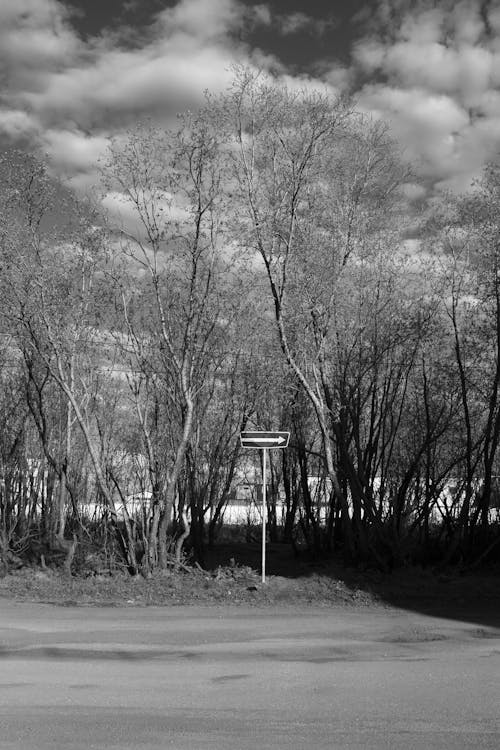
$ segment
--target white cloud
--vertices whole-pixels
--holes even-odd
[[[383,45],[376,40],[368,38],[354,44],[353,49],[353,57],[358,66],[365,72],[372,73],[382,66],[385,55],[385,50]]]
[[[286,35],[295,33],[308,26],[309,19],[307,15],[301,12],[297,12],[288,15],[280,16],[280,29],[281,33]]]
[[[47,73],[71,62],[81,49],[81,42],[69,26],[67,13],[63,5],[55,0],[17,0],[13,2],[0,3],[0,59],[4,72],[5,79],[9,89],[18,90],[24,88],[32,90],[43,87],[43,79]]]
[[[63,119],[67,122],[76,121],[86,128],[94,126],[105,128],[108,124],[115,127],[120,122],[134,120],[146,114],[172,116],[178,111],[201,102],[204,89],[216,90],[226,86],[231,76],[227,57],[214,47],[198,47],[191,38],[180,35],[168,42],[155,43],[142,50],[112,50],[101,55],[89,65],[68,69],[50,76],[44,92],[25,93],[25,101],[40,114],[48,125]]]
[[[102,204],[105,210],[109,212],[112,223],[121,230],[140,238],[145,234],[144,226],[143,228],[138,219],[136,210],[131,202],[123,194],[114,191],[110,191],[103,197]]]
[[[481,9],[479,3],[473,3],[462,0],[462,2],[454,3],[450,12],[446,13],[445,24],[448,24],[454,37],[455,43],[460,44],[474,45],[478,43],[485,29],[483,20],[481,16]]]
[[[351,70],[347,67],[338,65],[333,69],[327,69],[324,74],[323,77],[325,81],[329,86],[331,90],[331,93],[339,95],[348,90],[352,75]],[[318,85],[316,82],[316,88]]]
[[[246,51],[236,47],[229,33],[242,19],[241,8],[234,0],[182,0],[177,6],[161,11],[149,31],[148,38],[140,48],[128,49],[116,44],[116,34],[93,41],[85,48],[85,54],[75,55],[57,70],[45,68],[43,86],[18,88],[17,99],[39,114],[45,125],[50,127],[62,120],[67,128],[74,121],[85,128],[115,126],[130,114],[134,120],[143,113],[173,115],[179,109],[195,105],[201,101],[204,89],[216,90],[224,87],[230,78],[228,67]],[[50,41],[50,34],[46,28],[44,38]]]
[[[303,12],[298,11],[287,14],[278,14],[275,18],[276,27],[279,32],[284,35],[290,35],[305,31],[318,36],[323,34],[334,23],[333,19],[326,17],[318,19]]]
[[[22,110],[12,109],[6,109],[0,108],[0,133],[7,136],[13,140],[21,139],[35,135],[38,129],[38,125],[29,114]]]
[[[491,6],[487,11],[487,15],[489,24],[492,29],[492,31],[498,35],[500,35],[500,7]],[[497,36],[497,43],[499,41]]]
[[[425,188],[419,184],[410,182],[406,183],[402,186],[402,191],[403,193],[409,201],[417,200],[425,196],[426,192]]]
[[[0,114],[0,132],[13,139],[23,136],[32,136],[33,145],[42,145],[52,159],[54,166],[81,175],[87,162],[89,174],[94,170],[93,161],[105,138],[144,117],[150,116],[169,123],[178,111],[199,106],[205,89],[216,91],[224,89],[232,76],[229,66],[237,61],[252,62],[252,53],[236,39],[234,32],[249,19],[245,6],[236,0],[181,0],[172,8],[163,9],[148,28],[144,29],[142,43],[132,46],[126,42],[126,30],[114,30],[84,43],[71,26],[65,6],[56,0],[19,0],[15,3],[0,3],[0,63],[7,71],[7,88],[3,96]],[[264,5],[253,16],[265,20]],[[270,61],[260,56],[259,63]]]
[[[53,166],[68,173],[87,171],[90,165],[97,164],[98,160],[105,154],[108,146],[108,139],[102,136],[91,136],[75,130],[62,130],[50,129],[44,132],[41,140],[46,151],[51,154]]]
[[[393,135],[403,144],[406,156],[417,164],[418,170],[427,177],[437,175],[446,178],[462,169],[463,144],[460,139],[460,133],[469,126],[469,118],[467,112],[451,97],[427,92],[423,89],[395,88],[389,86],[373,85],[365,87],[358,99],[360,107],[367,112],[389,121]]]
[[[102,200],[102,205],[109,215],[111,224],[114,228],[125,232],[138,240],[147,240],[147,231],[141,221],[136,208],[128,196],[117,191],[107,191]],[[160,220],[160,213],[157,214],[158,222],[166,229],[170,224],[174,230],[178,223],[192,222],[192,216],[188,209],[180,205],[171,193],[156,194],[156,207],[158,212],[162,212]]]
[[[162,9],[147,29],[129,30],[129,42],[126,29],[116,29],[84,42],[73,29],[67,9],[60,0],[0,0],[0,61],[6,83],[0,107],[0,135],[13,139],[30,140],[51,155],[54,167],[72,176],[75,184],[88,186],[95,177],[95,162],[108,137],[147,116],[168,124],[178,111],[199,106],[205,89],[216,92],[225,88],[232,77],[231,66],[235,61],[278,71],[281,79],[293,88],[319,86],[335,93],[355,83],[360,73],[365,84],[353,93],[363,111],[391,121],[393,131],[409,157],[417,161],[428,180],[439,185],[465,186],[500,149],[500,7],[492,0],[481,5],[475,0],[423,0],[417,5],[397,0],[381,0],[373,14],[379,25],[366,18],[366,36],[354,42],[352,65],[325,66],[324,61],[317,61],[322,81],[304,75],[292,75],[270,52],[250,48],[239,40],[240,29],[261,26],[286,35],[302,31],[321,35],[332,20],[314,19],[305,12],[278,14],[265,1],[253,6],[238,0],[178,0],[174,6]]]
[[[266,26],[270,26],[272,21],[272,15],[270,10],[268,6],[264,4],[260,4],[253,7],[253,14],[255,22],[262,25]]]
[[[402,40],[421,45],[431,44],[439,41],[441,34],[441,26],[443,22],[444,11],[438,8],[434,8],[429,10],[424,10],[417,14],[410,13],[405,16],[399,29],[398,36]]]
[[[184,33],[188,37],[200,40],[213,40],[225,36],[228,31],[242,24],[244,16],[244,7],[231,0],[183,0],[172,8],[167,8],[158,15],[157,22],[158,27],[168,34],[174,29],[176,33]]]
[[[500,27],[500,13],[491,3],[482,9],[476,0],[446,1],[434,4],[423,1],[411,10],[407,4],[392,5],[393,13],[389,14],[389,4],[385,3],[377,19],[383,23],[354,46],[353,62],[365,78],[374,76],[375,80],[364,85],[357,97],[363,109],[391,122],[393,132],[405,148],[407,154],[418,162],[423,173],[440,188],[447,187],[466,189],[482,169],[485,162],[497,155],[500,148],[499,110],[500,54],[497,35],[489,33],[486,17],[491,28]]]
[[[383,51],[372,44],[365,49],[361,47],[356,54],[365,67],[375,61],[375,67],[382,69],[387,76],[403,85],[425,87],[431,91],[456,94],[467,106],[474,106],[478,96],[490,86],[497,61],[494,54],[487,49],[477,46],[463,45],[457,50],[439,42],[433,41],[423,45],[413,40],[397,43]]]

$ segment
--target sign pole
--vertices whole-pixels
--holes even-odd
[[[290,433],[289,431],[242,431],[240,434],[240,443],[243,448],[262,449],[262,477],[263,481],[262,500],[263,504],[262,513],[262,583],[265,583],[266,577],[266,533],[267,511],[267,453],[269,449],[288,448]]]
[[[267,452],[267,448],[262,448],[263,458],[263,489],[262,496],[263,500],[262,517],[262,583],[265,583],[266,553],[266,531],[267,509],[266,482],[266,472]]]

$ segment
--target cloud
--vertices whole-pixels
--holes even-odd
[[[264,4],[263,4],[253,6],[253,18],[255,23],[259,25],[270,26],[272,22],[272,15],[269,6]]]
[[[90,165],[96,164],[108,147],[108,139],[103,136],[94,136],[88,135],[78,130],[48,129],[41,138],[44,149],[52,155],[52,163],[57,169],[68,173],[83,172],[87,171]]]
[[[83,50],[76,40],[71,46],[73,53],[55,70],[50,66],[42,67],[43,86],[18,86],[17,99],[39,116],[45,126],[50,127],[62,122],[67,128],[72,121],[84,128],[116,127],[118,121],[126,122],[128,114],[134,119],[145,113],[171,115],[177,110],[199,103],[205,88],[216,90],[225,86],[230,77],[229,65],[240,57],[231,33],[243,21],[240,5],[230,0],[182,0],[177,6],[162,11],[145,31],[141,46],[128,46],[119,40],[127,37],[122,28],[120,36],[115,32],[90,41]],[[47,26],[40,31],[46,47],[56,36]]]
[[[123,231],[137,240],[147,240],[147,230],[141,221],[136,208],[131,200],[123,194],[113,190],[109,190],[102,199],[102,205],[108,213],[111,227],[119,231]],[[160,221],[165,229],[170,225],[175,232],[179,223],[187,222],[192,225],[192,215],[186,207],[181,205],[171,193],[165,192],[160,195],[156,195],[156,205],[157,211],[163,211]]]
[[[366,67],[371,65],[381,70],[392,80],[404,85],[424,87],[431,91],[456,94],[466,106],[475,106],[478,96],[490,86],[495,69],[500,61],[498,55],[483,47],[463,44],[457,50],[437,41],[430,41],[424,44],[413,39],[403,42],[399,42],[382,51],[373,44],[366,49],[358,49],[358,58]]]
[[[407,182],[402,187],[402,191],[406,198],[410,201],[418,200],[424,197],[426,193],[425,189],[422,185],[411,182]]]
[[[491,6],[488,12],[487,17],[489,25],[492,31],[492,34],[497,36],[497,40],[496,47],[498,50],[500,47],[500,38],[499,40],[500,32],[500,7],[495,7]]]
[[[456,103],[453,98],[443,95],[432,94],[420,88],[401,88],[379,85],[365,86],[358,100],[360,107],[369,113],[391,121],[393,133],[401,142],[405,142],[408,156],[414,160],[421,159],[423,172],[436,170],[448,172],[456,156],[454,135],[469,123],[468,113]]]
[[[154,43],[141,50],[110,50],[100,55],[90,64],[65,70],[50,76],[43,92],[26,93],[24,99],[40,116],[46,125],[52,126],[57,122],[75,122],[84,128],[115,128],[148,115],[164,118],[175,116],[175,112],[199,105],[205,89],[217,90],[226,86],[231,76],[227,57],[214,47],[200,47],[190,38],[180,34],[166,42]]]
[[[159,30],[168,34],[173,30],[177,33],[183,34],[190,38],[194,38],[200,41],[211,41],[225,37],[229,31],[241,26],[244,21],[244,6],[231,0],[183,0],[173,7],[165,9],[157,17],[156,25]]]
[[[312,35],[320,36],[335,25],[335,20],[330,13],[321,18],[313,17],[302,11],[297,11],[289,13],[277,13],[267,4],[248,5],[244,6],[239,2],[236,7],[239,11],[239,23],[253,28],[263,26],[268,28],[281,35],[286,36],[305,32]]]
[[[68,13],[63,5],[55,0],[16,0],[16,2],[0,3],[0,55],[5,81],[10,89],[17,90],[21,89],[35,90],[43,87],[44,77],[49,73],[71,62],[81,49],[81,42],[70,26]]]
[[[395,135],[405,147],[407,154],[419,162],[422,173],[440,188],[466,189],[481,170],[486,160],[496,157],[500,148],[500,131],[498,127],[498,90],[500,86],[500,47],[498,33],[500,26],[500,13],[493,3],[480,4],[474,0],[434,3],[422,1],[416,5],[402,1],[382,3],[376,17],[367,23],[365,37],[358,40],[353,49],[353,63],[358,72],[358,80],[364,81],[357,95],[361,107],[379,117],[389,120]]]
[[[388,121],[408,156],[417,162],[429,184],[464,188],[500,150],[500,9],[494,0],[435,1],[383,0],[357,16],[363,35],[353,42],[352,64],[334,65],[318,59],[314,77],[289,72],[271,52],[243,43],[246,31],[267,29],[266,36],[323,35],[335,24],[332,18],[315,19],[304,12],[276,13],[266,1],[255,5],[237,0],[179,0],[171,7],[164,7],[142,28],[121,26],[84,40],[78,35],[71,15],[61,0],[14,0],[0,4],[0,67],[4,72],[0,104],[0,138],[31,144],[50,154],[54,168],[71,176],[75,184],[87,187],[95,178],[95,161],[106,144],[106,138],[149,116],[161,123],[170,124],[178,111],[196,108],[202,101],[205,88],[215,92],[225,89],[232,77],[231,65],[236,62],[278,71],[281,79],[292,87],[315,86],[337,92],[349,87],[362,110]]]
[[[329,18],[320,19],[314,18],[302,12],[294,12],[289,14],[277,15],[275,21],[277,29],[284,35],[290,35],[305,31],[312,34],[321,35],[330,27],[334,24],[333,19]]]
[[[466,105],[473,106],[475,97],[489,87],[500,74],[500,59],[493,39],[486,39],[486,25],[475,5],[463,3],[456,5],[448,14],[443,6],[402,17],[400,26],[392,30],[393,37],[390,41],[380,36],[369,36],[357,43],[354,50],[354,58],[364,73],[371,74],[377,71],[387,77],[389,81],[413,87],[424,87],[436,92],[456,94]]]
[[[21,140],[32,137],[38,132],[38,123],[26,112],[22,110],[5,108],[0,108],[0,133],[14,141]]]
[[[170,123],[178,111],[197,107],[202,102],[204,90],[218,91],[226,87],[232,76],[229,66],[238,61],[268,65],[270,60],[249,50],[239,39],[238,29],[251,21],[245,6],[236,0],[180,0],[174,7],[163,9],[141,31],[124,27],[105,32],[84,42],[71,25],[71,19],[64,5],[56,0],[20,0],[15,3],[0,4],[0,64],[7,72],[7,87],[3,93],[0,114],[0,133],[14,140],[27,136],[51,156],[54,167],[74,174],[80,180],[87,161],[90,176],[94,168],[92,163],[107,137],[142,118],[151,116],[165,123]],[[258,23],[265,21],[265,5],[252,16]]]

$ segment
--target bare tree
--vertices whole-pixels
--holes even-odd
[[[68,571],[76,548],[76,536],[69,542],[65,537],[67,491],[71,488],[68,479],[68,465],[71,460],[73,425],[77,424],[82,435],[94,470],[96,482],[118,531],[118,523],[113,494],[107,481],[95,439],[93,421],[86,408],[89,382],[96,373],[95,342],[99,337],[99,320],[102,310],[95,294],[96,280],[106,266],[106,255],[102,232],[93,222],[90,207],[80,203],[58,183],[51,179],[44,165],[36,160],[17,156],[14,162],[3,162],[6,183],[11,189],[5,192],[9,226],[5,230],[2,248],[4,305],[2,313],[15,337],[19,352],[23,352],[29,376],[28,398],[45,453],[59,479],[59,492],[55,499],[58,505],[54,537],[60,547],[66,550]],[[57,456],[51,452],[45,435],[46,425],[44,381],[47,377],[57,386],[64,399],[64,443]],[[131,569],[136,569],[135,552],[132,544],[124,545]]]
[[[233,182],[244,213],[237,230],[244,244],[260,256],[267,276],[281,348],[287,362],[312,404],[320,431],[326,470],[341,507],[344,542],[349,553],[368,556],[368,543],[360,515],[364,498],[342,432],[341,403],[332,385],[335,341],[341,332],[336,328],[340,302],[350,269],[362,263],[390,237],[387,222],[392,205],[397,203],[397,190],[407,173],[383,127],[354,114],[348,103],[317,92],[291,90],[242,69],[236,77],[232,89],[216,102],[217,110],[227,129],[233,166]],[[335,443],[340,449],[340,459],[349,471],[348,481],[354,504],[352,514],[346,492],[342,489],[336,464]]]
[[[139,283],[122,285],[121,292],[125,339],[130,365],[129,382],[142,437],[143,449],[148,461],[153,498],[146,567],[150,569],[167,566],[167,529],[176,514],[179,526],[185,526],[186,518],[178,501],[178,485],[192,435],[197,405],[210,377],[214,377],[213,355],[229,324],[232,312],[228,307],[226,292],[233,279],[231,250],[225,239],[225,199],[221,186],[224,164],[218,138],[203,116],[185,116],[179,132],[163,132],[150,125],[129,133],[125,142],[112,142],[104,173],[107,189],[119,195],[125,210],[132,213],[132,221],[118,229],[124,255],[140,277]]]

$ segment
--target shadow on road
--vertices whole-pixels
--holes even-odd
[[[477,623],[487,626],[500,628],[500,570],[493,571],[485,570],[468,573],[455,568],[439,574],[430,568],[417,567],[397,569],[390,573],[347,567],[334,560],[321,561],[309,559],[304,555],[298,557],[288,544],[268,544],[266,552],[266,575],[295,579],[324,577],[339,582],[353,594],[363,592],[375,602],[433,616]],[[257,543],[244,544],[220,544],[207,555],[207,565],[209,569],[232,564],[249,567],[256,571],[261,571],[261,546]]]

